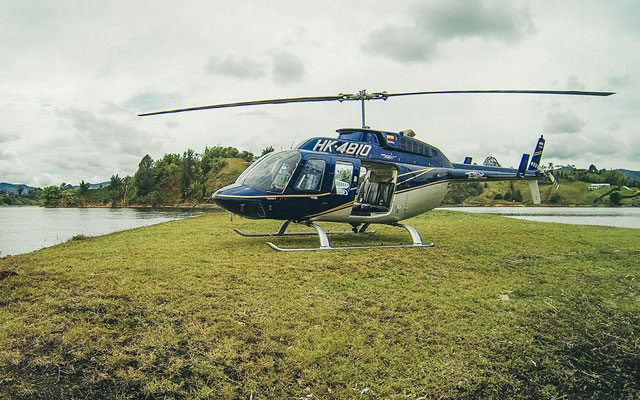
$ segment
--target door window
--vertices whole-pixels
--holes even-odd
[[[351,186],[353,171],[353,164],[348,162],[336,161],[335,169],[334,182],[336,194],[341,195],[348,195],[350,190]]]
[[[306,163],[296,183],[295,188],[296,190],[307,191],[319,191],[320,189],[325,168],[325,161],[317,159],[309,159]]]

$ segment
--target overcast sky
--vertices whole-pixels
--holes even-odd
[[[471,155],[479,163],[492,154],[505,166],[517,166],[523,152],[531,153],[541,132],[547,140],[543,161],[584,167],[640,169],[640,1],[592,1],[260,1],[42,1],[0,0],[0,181],[38,186],[105,181],[113,174],[132,175],[145,153],[156,159],[167,153],[202,152],[206,146],[232,146],[259,154],[264,147],[288,148],[306,138],[335,135],[335,128],[360,126],[360,106],[358,102],[272,105],[185,113],[140,118],[135,113],[166,109],[260,99],[352,93],[362,90],[395,92],[470,89],[565,89],[615,91],[616,95],[604,98],[536,95],[441,95],[404,97],[367,103],[367,124],[376,129],[395,131],[412,128],[419,138],[440,148],[454,162]]]

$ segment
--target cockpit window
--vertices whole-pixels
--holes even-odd
[[[265,191],[275,193],[282,193],[286,187],[300,161],[301,155],[296,151],[284,151],[269,155],[259,160],[237,179],[237,183],[246,185],[257,190]]]

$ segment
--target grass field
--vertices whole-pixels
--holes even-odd
[[[241,238],[230,231],[235,226],[247,231],[275,230],[280,225],[273,221],[230,220],[226,214],[215,214],[66,243],[29,254],[0,259],[0,397],[5,399],[112,398],[370,399],[557,398],[640,398],[640,237],[639,230],[537,223],[494,216],[440,210],[409,220],[435,248],[340,251],[287,254],[271,251],[261,238]],[[335,236],[332,245],[411,242],[407,232],[398,228],[376,227],[379,233],[363,238]],[[279,238],[274,241],[284,247],[317,246],[315,238]]]

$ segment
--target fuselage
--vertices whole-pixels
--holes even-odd
[[[338,130],[338,138],[316,137],[303,142],[294,149],[271,153],[257,160],[232,184],[217,191],[212,197],[217,204],[231,212],[249,218],[260,218],[297,221],[316,220],[347,222],[355,225],[363,223],[392,223],[421,214],[438,206],[446,194],[450,183],[458,181],[478,181],[522,179],[538,179],[542,174],[536,169],[519,171],[515,169],[452,163],[438,148],[403,134],[359,128]]]

